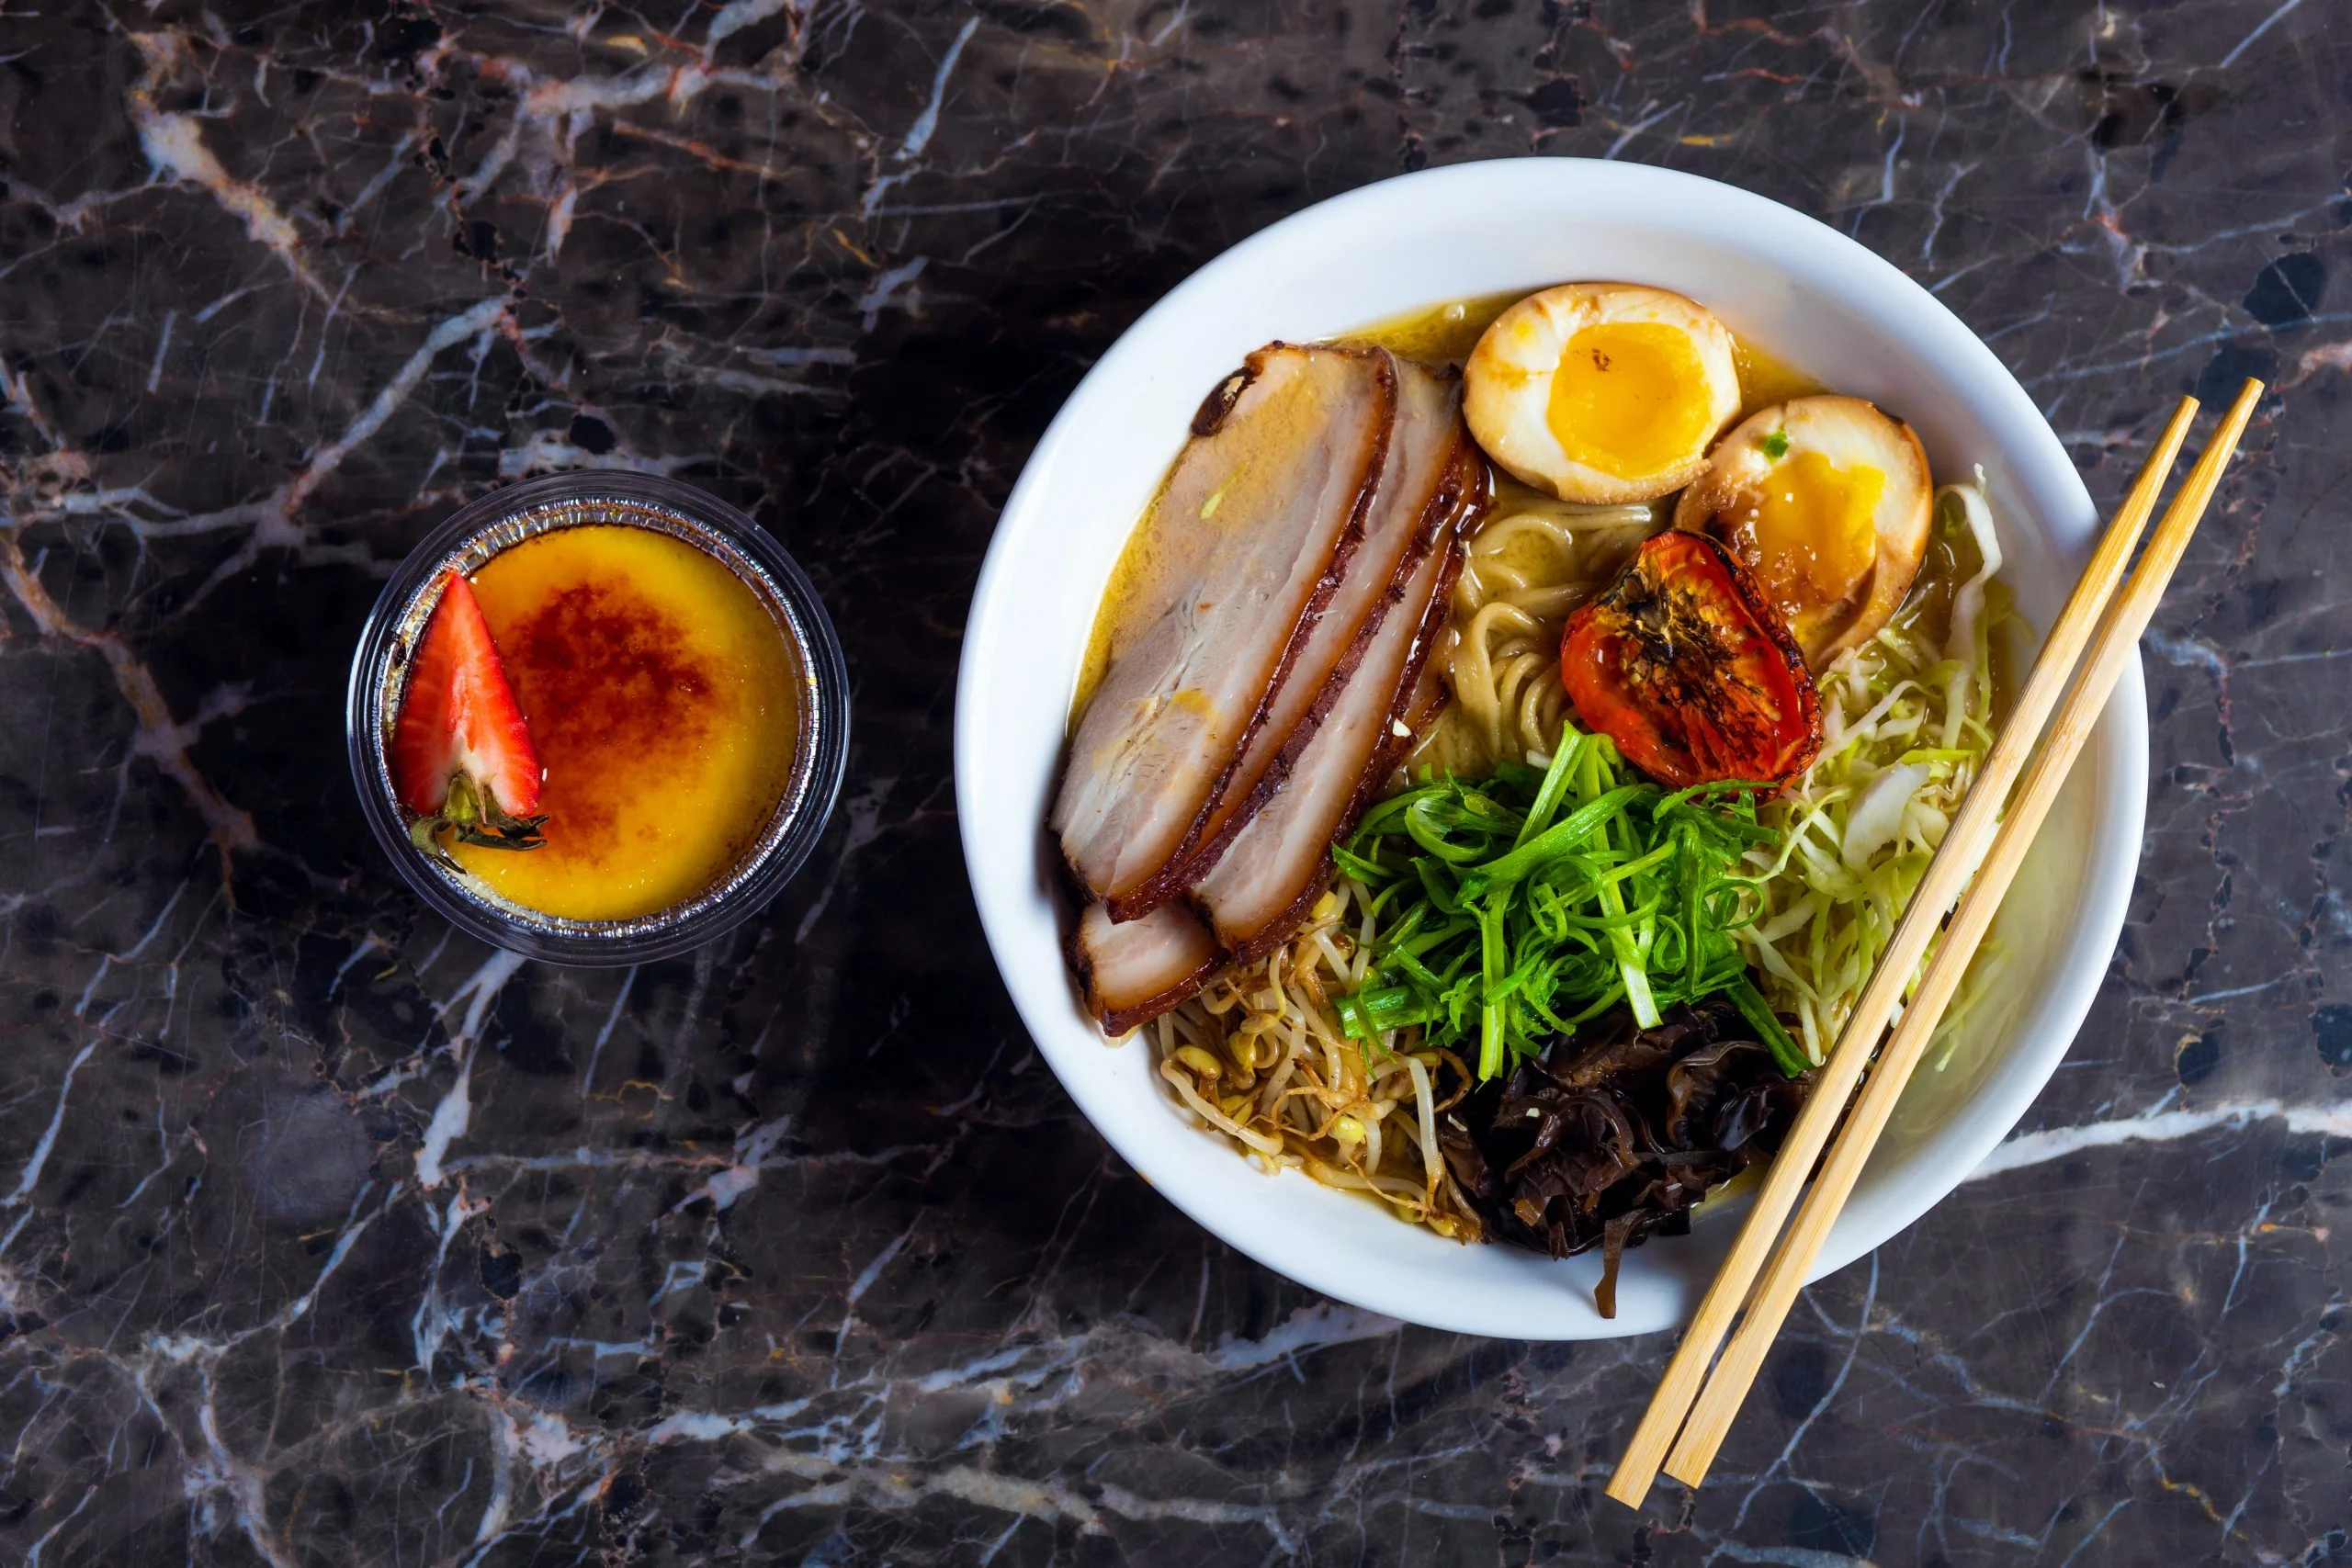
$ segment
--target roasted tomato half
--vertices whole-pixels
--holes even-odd
[[[1778,784],[1804,771],[1819,750],[1824,734],[1818,695],[1799,649],[1737,561],[1704,535],[1672,530],[1647,540],[1611,586],[1570,617],[1562,643],[1563,682],[1585,728],[1608,735],[1624,757],[1652,777],[1674,788],[1729,779]]]

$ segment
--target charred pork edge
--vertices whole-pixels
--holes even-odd
[[[1395,763],[1400,748],[1409,743],[1394,736],[1394,727],[1411,707],[1420,671],[1446,622],[1452,590],[1467,558],[1467,542],[1458,536],[1447,547],[1447,557],[1408,655],[1396,692],[1382,719],[1387,732],[1374,747],[1358,780],[1354,791],[1330,838],[1333,844],[1345,838],[1373,802],[1374,793]],[[1228,946],[1235,963],[1254,963],[1295,933],[1327,889],[1332,861],[1328,845],[1317,874],[1311,876],[1292,904],[1253,933]],[[1219,934],[1211,923],[1212,936]]]
[[[1431,690],[1425,704],[1408,712],[1404,721],[1418,739],[1427,734],[1430,728],[1450,705],[1452,698],[1442,682],[1430,682]],[[1417,682],[1414,696],[1417,703],[1421,699],[1420,682]],[[1428,672],[1428,664],[1424,661],[1424,679]]]
[[[1073,927],[1065,943],[1066,953],[1087,1008],[1108,1036],[1123,1035],[1185,1001],[1199,991],[1227,960],[1210,930],[1210,953],[1201,965],[1170,987],[1123,1010],[1103,1007],[1095,985],[1093,966],[1087,958],[1080,937],[1085,912],[1081,908],[1078,924]]]
[[[1197,408],[1189,426],[1191,436],[1206,439],[1218,430],[1240,397],[1261,374],[1264,348],[1246,356],[1243,366],[1230,373],[1215,387]]]
[[[1395,429],[1399,405],[1398,374],[1393,357],[1379,350],[1329,349],[1373,362],[1384,407],[1350,513],[1339,532],[1331,552],[1304,604],[1251,716],[1238,734],[1216,777],[1204,795],[1194,818],[1168,861],[1124,893],[1099,895],[1114,922],[1124,923],[1142,917],[1182,892],[1185,882],[1178,876],[1245,751],[1268,715],[1273,698],[1338,586],[1346,564],[1361,542]]]
[[[1188,1000],[1202,989],[1224,962],[1223,954],[1217,952],[1199,970],[1174,987],[1145,1002],[1125,1010],[1096,1011],[1096,1019],[1105,1033],[1114,1037],[1126,1034]]]
[[[1293,770],[1374,643],[1389,610],[1403,600],[1412,577],[1425,565],[1431,551],[1443,547],[1447,526],[1461,513],[1476,484],[1476,459],[1465,433],[1458,434],[1448,454],[1437,484],[1416,524],[1415,536],[1384,592],[1376,597],[1361,628],[1343,653],[1316,701],[1298,720],[1290,736],[1242,804],[1176,868],[1182,887],[1193,887],[1213,870],[1230,843],[1284,787]]]
[[[1398,742],[1387,761],[1390,767],[1401,765],[1415,744],[1422,738],[1453,704],[1453,695],[1442,675],[1432,674],[1429,661],[1447,628],[1442,624],[1429,633],[1430,647],[1422,652],[1417,675],[1405,688],[1403,720],[1414,739]],[[1452,524],[1464,547],[1464,565],[1455,570],[1466,570],[1466,554],[1471,536],[1480,529],[1494,502],[1489,472],[1474,446],[1467,453],[1472,482]],[[1428,685],[1426,700],[1421,687]]]

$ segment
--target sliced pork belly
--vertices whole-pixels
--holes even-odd
[[[1073,964],[1080,979],[1088,1007],[1108,1034],[1120,1035],[1188,998],[1204,985],[1221,960],[1214,938],[1194,913],[1182,905],[1167,905],[1134,921],[1114,922],[1106,907],[1098,902],[1085,908],[1070,947]]]
[[[1114,590],[1105,672],[1078,727],[1051,822],[1077,882],[1124,917],[1150,907],[1126,902],[1196,833],[1219,784],[1264,718],[1272,694],[1302,649],[1363,535],[1394,423],[1398,376],[1384,352],[1275,344],[1257,352],[1203,404],[1189,442],[1127,552],[1126,581]]]
[[[1480,474],[1469,462],[1469,435],[1461,419],[1458,378],[1399,360],[1396,422],[1362,541],[1347,558],[1333,592],[1270,701],[1265,716],[1220,786],[1197,832],[1171,863],[1112,908],[1122,919],[1179,895],[1215,864],[1227,844],[1282,787],[1288,770],[1338,698],[1357,659],[1402,585],[1457,512]]]
[[[1396,729],[1422,704],[1419,672],[1445,621],[1449,593],[1465,556],[1457,537],[1422,560],[1376,630],[1329,715],[1294,763],[1284,790],[1253,818],[1193,891],[1193,899],[1208,918],[1216,939],[1238,962],[1251,962],[1272,949],[1295,931],[1323,889],[1332,842],[1344,836],[1371,801],[1397,756]]]

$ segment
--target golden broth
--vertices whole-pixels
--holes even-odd
[[[1384,347],[1403,356],[1430,363],[1464,364],[1488,325],[1527,293],[1507,292],[1450,302],[1407,312],[1344,335],[1338,341]],[[1773,404],[1829,390],[1824,384],[1734,331],[1735,361],[1742,390],[1741,418]]]
[[[1734,333],[1735,361],[1743,395],[1739,418],[1743,419],[1759,410],[1800,397],[1818,395],[1831,390],[1825,383]]]
[[[1408,311],[1344,335],[1338,341],[1380,346],[1400,355],[1428,363],[1462,365],[1487,327],[1506,310],[1528,295],[1516,291],[1471,298]]]
[[[1066,721],[1066,730],[1074,730],[1109,665],[1114,629],[1119,618],[1116,613],[1139,583],[1148,580],[1152,564],[1150,530],[1141,525],[1159,502],[1166,479],[1166,475],[1129,532],[1100,599],[1082,659],[1077,688]]]

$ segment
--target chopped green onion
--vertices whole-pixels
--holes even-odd
[[[1718,783],[1668,794],[1624,767],[1609,739],[1567,727],[1544,769],[1510,762],[1481,783],[1429,779],[1374,808],[1334,858],[1371,892],[1374,931],[1363,987],[1337,1003],[1343,1029],[1361,1041],[1419,1023],[1433,1044],[1475,1049],[1481,1078],[1496,1077],[1550,1037],[1623,1003],[1645,1028],[1656,1025],[1664,1008],[1728,991],[1786,1071],[1802,1071],[1804,1058],[1749,980],[1737,938],[1760,904],[1743,856],[1777,850],[1781,834],[1758,822],[1758,785]]]
[[[1787,1076],[1794,1077],[1812,1066],[1803,1051],[1781,1023],[1744,969],[1726,989],[1727,996],[1745,1019],[1753,1027]]]

